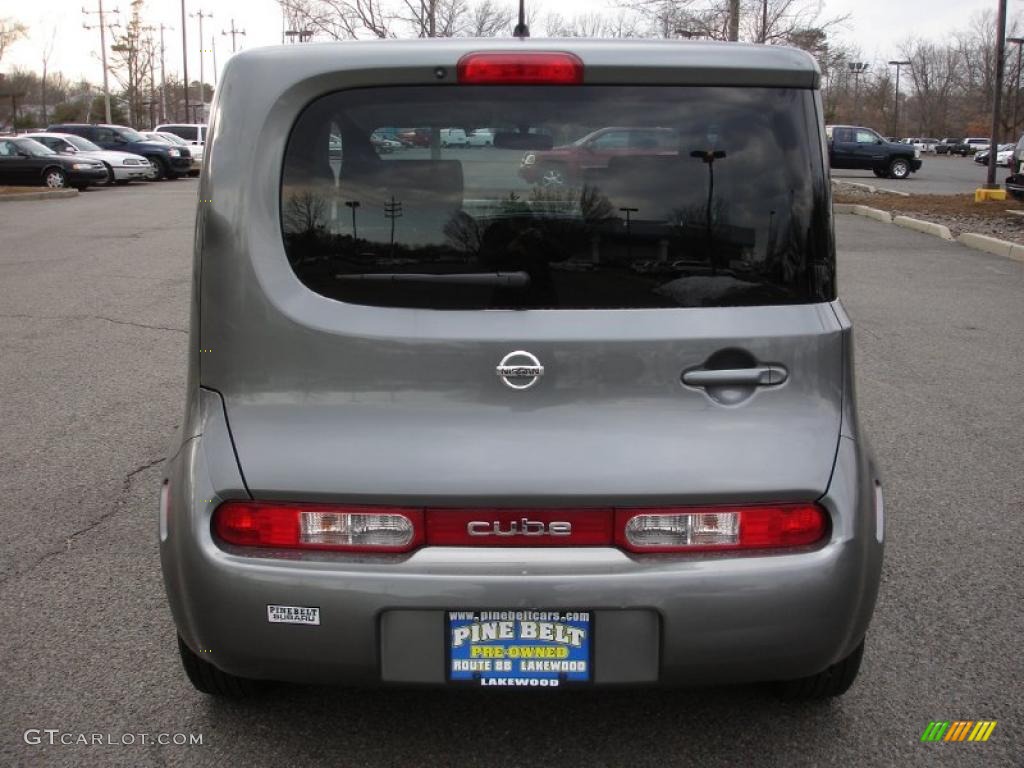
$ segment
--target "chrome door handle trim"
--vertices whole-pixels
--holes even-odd
[[[788,372],[781,366],[762,366],[753,368],[731,369],[698,369],[685,372],[682,377],[683,383],[689,386],[698,387],[735,386],[772,386],[784,383],[788,377]]]

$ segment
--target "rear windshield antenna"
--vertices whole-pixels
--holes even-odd
[[[526,22],[525,11],[525,0],[519,0],[519,13],[518,22],[513,31],[513,36],[517,38],[530,38],[530,33],[529,28]]]

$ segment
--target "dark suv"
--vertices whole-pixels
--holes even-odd
[[[143,156],[154,166],[154,179],[175,178],[187,174],[191,168],[191,154],[186,147],[176,147],[146,139],[143,135],[129,127],[113,125],[67,124],[56,124],[48,127],[46,131],[74,134],[90,140],[104,149],[128,152]]]
[[[876,176],[883,178],[904,179],[921,167],[922,163],[919,157],[919,151],[906,144],[889,142],[874,131],[868,128],[854,126],[826,126],[830,164],[832,169],[853,169],[872,170]]]

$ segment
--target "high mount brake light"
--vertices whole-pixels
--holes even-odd
[[[828,528],[827,515],[819,505],[806,503],[747,506],[678,507],[616,510],[616,543],[627,551],[650,553],[760,549],[806,546],[818,542],[826,535]]]
[[[583,83],[583,61],[576,55],[566,52],[477,52],[464,55],[457,64],[457,79],[459,83],[466,84],[541,85],[570,85]]]
[[[422,509],[412,508],[264,502],[229,501],[219,505],[213,516],[213,529],[219,538],[230,544],[252,547],[371,552],[407,552],[423,544],[423,514]]]

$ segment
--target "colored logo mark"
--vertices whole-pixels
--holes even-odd
[[[922,742],[953,741],[958,742],[966,741],[975,742],[988,741],[998,721],[933,721],[928,724],[921,737]]]

